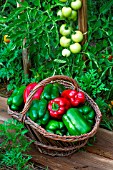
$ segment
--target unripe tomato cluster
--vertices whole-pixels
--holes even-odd
[[[69,1],[67,0],[59,0],[59,1],[64,3],[64,6],[57,12],[57,16],[59,16],[61,20],[63,20],[66,22],[64,23],[60,26],[60,28],[59,32],[61,36],[60,39],[60,44],[63,48],[62,53],[62,55],[67,57],[71,55],[71,53],[74,54],[76,54],[80,52],[82,47],[80,43],[82,42],[83,38],[83,33],[81,31],[77,30],[76,30],[72,27],[72,23],[77,20],[78,10],[82,7],[82,3],[81,0],[77,0],[73,1],[70,3],[67,2]],[[68,6],[67,5],[68,3]]]

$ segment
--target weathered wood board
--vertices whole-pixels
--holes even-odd
[[[63,169],[69,170],[73,170],[77,169],[82,170],[113,170],[113,132],[100,128],[99,129],[96,135],[96,140],[93,145],[94,146],[85,146],[84,150],[81,150],[67,157],[54,157],[47,155],[45,155],[36,150],[34,146],[32,146],[32,148],[29,153],[30,154],[32,155],[32,161],[37,162],[37,163],[42,165],[50,170],[65,170]],[[11,118],[7,113],[7,103],[6,105],[7,98],[0,97],[0,123],[2,123],[6,120],[10,118]]]

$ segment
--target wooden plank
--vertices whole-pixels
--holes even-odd
[[[97,133],[96,136],[96,142],[92,145],[94,146],[88,147],[86,148],[88,152],[95,153],[99,155],[101,155],[107,158],[113,159],[113,149],[110,148],[113,148],[113,131],[109,131],[105,129],[100,128]]]
[[[0,108],[4,108],[4,110],[7,110],[7,98],[1,97],[0,95]]]
[[[75,162],[73,161],[79,162],[86,166],[87,167],[91,168],[92,169],[109,170],[107,169],[112,170],[113,170],[113,160],[111,160],[107,158],[105,158],[101,156],[94,154],[86,152],[80,152],[76,154],[75,154],[71,157],[71,161]]]
[[[71,170],[79,169],[80,170],[84,169],[91,170],[113,170],[113,160],[108,159],[98,155],[90,153],[83,151],[76,152],[76,153],[70,156],[66,157],[54,157],[47,155],[42,154],[37,151],[34,149],[30,152],[30,156],[31,154],[33,158],[32,159],[33,161],[39,163],[44,166],[47,167],[52,170],[62,170],[66,169]]]
[[[7,103],[7,98],[1,97],[0,98],[0,123],[4,123],[2,122],[8,119],[12,117],[11,116],[7,114],[7,106],[8,108]]]

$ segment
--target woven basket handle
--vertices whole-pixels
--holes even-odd
[[[46,84],[56,82],[54,81],[61,82],[63,84],[64,82],[64,85],[66,81],[67,82],[72,85],[74,89],[78,89],[79,87],[78,83],[73,79],[67,76],[59,75],[54,75],[56,76],[49,77],[43,80],[36,85],[33,89],[29,95],[22,111],[21,114],[25,115],[28,110],[30,106],[30,104],[32,100],[33,95],[36,93],[37,89],[41,87],[41,86],[45,86]]]

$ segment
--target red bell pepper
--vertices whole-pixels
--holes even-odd
[[[25,90],[24,91],[24,95],[23,93],[24,99],[24,103],[26,103],[27,99],[28,96],[33,89],[37,84],[35,81],[34,83],[32,83],[28,84]],[[32,100],[36,99],[40,99],[41,94],[44,88],[42,85],[40,88],[39,87],[37,91],[32,98]]]
[[[59,98],[56,98],[52,100],[48,103],[48,109],[51,117],[58,119],[61,119],[63,114],[67,111],[65,110],[67,110],[71,107],[70,103],[67,99],[62,97],[57,97]]]
[[[84,103],[86,99],[85,100],[85,96],[83,92],[79,92],[75,90],[67,89],[68,90],[64,90],[61,95],[62,97],[66,98],[70,101],[71,105],[75,107],[81,104],[85,104]]]

